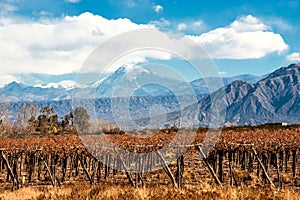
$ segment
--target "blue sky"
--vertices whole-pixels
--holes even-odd
[[[273,71],[282,66],[300,62],[299,24],[300,20],[299,10],[300,6],[300,1],[294,0],[268,0],[262,1],[254,0],[250,1],[234,0],[230,1],[216,0],[205,1],[193,0],[186,1],[182,0],[164,0],[160,1],[148,0],[127,0],[123,1],[117,0],[28,0],[1,0],[0,5],[0,46],[5,47],[0,49],[1,70],[6,79],[10,78],[9,74],[24,73],[37,73],[60,74],[77,72],[91,51],[104,40],[122,32],[152,26],[171,29],[187,35],[204,48],[216,64],[221,74],[225,76],[230,76],[248,73],[256,75],[262,75]],[[166,60],[166,58],[154,57],[158,59]]]

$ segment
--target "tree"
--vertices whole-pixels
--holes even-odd
[[[78,107],[71,113],[73,113],[74,119],[74,124],[79,132],[82,133],[87,133],[90,126],[90,116],[87,111],[84,107]]]
[[[33,103],[26,103],[22,105],[18,112],[18,115],[16,121],[14,125],[14,131],[18,133],[18,134],[25,135],[34,132],[35,126],[35,119],[37,115],[38,111],[38,107]]]
[[[58,116],[55,112],[54,108],[46,106],[47,107],[43,107],[40,111],[40,115],[38,117],[38,129],[40,132],[44,132],[55,133],[58,131],[57,128],[59,123],[58,122]]]
[[[61,123],[62,129],[63,131],[67,131],[71,129],[69,128],[73,127],[69,125],[73,125],[73,121],[74,119],[72,111],[71,112],[65,115],[64,114],[64,118],[62,118],[62,122]]]

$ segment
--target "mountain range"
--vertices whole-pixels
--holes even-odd
[[[93,77],[91,82],[83,82],[74,80],[61,80],[59,76],[54,76],[53,80],[59,80],[59,82],[50,82],[46,84],[42,84],[26,85],[20,82],[14,81],[5,85],[0,88],[0,94],[8,100],[13,102],[24,101],[57,101],[71,99],[75,94],[89,98],[105,98],[115,96],[119,97],[131,95],[136,96],[154,96],[185,95],[195,95],[200,99],[209,93],[207,86],[208,83],[212,86],[213,92],[220,88],[213,87],[216,80],[221,78],[213,77],[203,78],[188,82],[170,78],[154,73],[149,70],[141,68],[129,69],[121,67],[113,73],[99,80],[95,79],[95,75],[87,74],[79,75],[82,76],[86,76],[85,80],[89,80],[92,75]],[[257,81],[263,77],[246,74],[242,75],[231,77],[223,77],[222,80],[225,86],[235,80],[241,80],[253,83]],[[28,80],[36,80],[36,76],[34,73],[32,78],[28,75],[19,76],[21,81],[24,77],[24,82],[28,82]],[[42,75],[40,76],[47,77],[48,80],[50,76]],[[135,79],[127,80],[131,76]],[[74,77],[71,74],[66,77]],[[132,93],[128,95],[128,91],[132,91]],[[138,91],[134,89],[138,87]]]
[[[290,124],[295,123],[300,123],[300,64],[292,64],[287,67],[283,67],[263,77],[244,75],[222,78],[225,86],[220,88],[213,88],[213,92],[209,94],[206,84],[213,84],[217,78],[213,77],[195,80],[188,83],[178,80],[168,78],[145,69],[130,70],[125,67],[120,68],[110,75],[99,81],[79,85],[74,82],[66,81],[61,84],[55,84],[44,86],[29,86],[19,83],[13,82],[0,88],[1,95],[11,101],[10,108],[15,114],[25,101],[33,101],[40,108],[47,105],[52,105],[61,117],[72,109],[72,97],[84,99],[87,104],[91,103],[92,108],[87,108],[89,112],[97,111],[96,115],[90,117],[109,121],[121,123],[129,129],[136,124],[147,129],[158,124],[162,126],[171,125],[180,120],[188,126],[209,126],[214,122],[221,121],[223,125],[254,125],[266,123],[277,123],[286,122]],[[146,84],[137,90],[132,90],[142,83]],[[126,105],[130,108],[128,112],[122,112]],[[186,91],[193,91],[193,95]]]
[[[280,123],[285,122],[291,124],[296,123],[300,123],[300,64],[291,64],[290,66],[281,68],[255,83],[250,83],[239,80],[233,82],[218,90],[209,96],[202,99],[196,104],[186,109],[186,111],[192,115],[194,109],[201,112],[197,113],[194,113],[200,125],[205,126],[209,125],[215,116],[212,116],[212,102],[218,100],[225,105],[219,107],[224,110],[218,110],[219,113],[226,113],[224,121],[226,125],[254,125],[266,123]]]

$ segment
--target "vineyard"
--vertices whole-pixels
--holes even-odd
[[[147,136],[138,136],[127,133],[120,135],[89,135],[79,136],[72,134],[14,139],[0,139],[0,182],[2,187],[16,189],[28,186],[41,186],[50,185],[57,187],[73,183],[82,182],[92,185],[128,185],[135,187],[170,186],[177,187],[201,185],[205,183],[222,186],[226,185],[231,186],[251,185],[284,188],[292,187],[296,188],[300,187],[300,164],[299,160],[300,126],[287,126],[272,128],[265,127],[227,128],[223,129],[220,136],[215,145],[209,152],[205,152],[203,142],[207,134],[205,129],[198,129],[191,144],[179,143],[185,140],[188,130],[184,133],[161,132]],[[177,142],[176,138],[181,138]]]

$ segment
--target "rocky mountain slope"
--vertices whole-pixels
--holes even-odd
[[[283,122],[292,123],[300,123],[300,64],[293,64],[287,67],[282,67],[263,79],[253,84],[241,81],[236,81],[218,90],[211,95],[200,100],[198,104],[191,106],[193,107],[186,108],[185,112],[189,112],[199,119],[199,125],[207,126],[215,116],[212,115],[212,102],[221,101],[223,106],[215,106],[218,113],[226,113],[225,115],[224,122],[228,125],[232,124],[235,125],[250,125],[266,123],[279,123]],[[193,112],[193,110],[198,110],[199,114]]]

